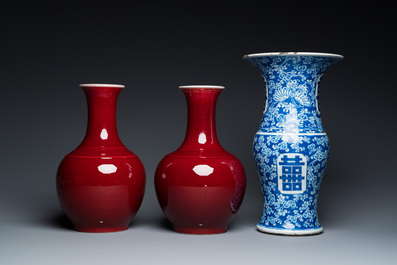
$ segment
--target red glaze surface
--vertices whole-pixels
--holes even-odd
[[[60,164],[58,169],[56,182],[59,201],[65,213],[73,224],[76,230],[84,232],[113,232],[127,229],[130,222],[137,212],[143,199],[145,187],[145,172],[142,164],[138,157],[124,146],[118,136],[116,124],[116,105],[118,96],[123,86],[107,85],[93,85],[81,85],[87,97],[88,109],[88,124],[86,136],[81,144],[64,158]]]
[[[188,103],[188,122],[185,140],[179,148],[174,152],[165,156],[158,165],[155,176],[155,188],[160,205],[165,215],[172,224],[174,231],[182,233],[199,234],[212,234],[226,232],[228,225],[240,207],[245,192],[246,178],[244,168],[237,158],[223,149],[217,140],[215,125],[215,106],[218,95],[222,91],[222,87],[212,87],[206,88],[201,87],[181,87]]]

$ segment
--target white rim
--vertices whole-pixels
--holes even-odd
[[[329,53],[309,52],[270,52],[266,53],[257,53],[245,55],[244,54],[243,59],[251,58],[256,57],[260,57],[279,56],[312,56],[327,57],[331,57],[338,58],[342,59],[343,57],[342,55]]]
[[[179,89],[192,89],[196,88],[209,89],[225,89],[225,87],[224,86],[208,85],[186,85],[182,86],[179,86]]]
[[[80,87],[109,87],[122,88],[126,87],[124,85],[112,84],[101,84],[93,83],[91,84],[80,84]]]
[[[323,228],[321,227],[317,229],[298,230],[292,230],[274,229],[267,228],[257,225],[257,229],[262,232],[274,234],[287,235],[312,235],[321,233],[323,230]]]

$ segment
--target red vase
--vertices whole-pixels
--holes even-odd
[[[145,187],[145,173],[143,165],[137,156],[126,148],[119,139],[116,124],[116,107],[118,95],[124,86],[120,85],[94,84],[80,85],[86,96],[88,105],[88,124],[86,136],[81,144],[64,158],[60,164],[58,169],[56,182],[59,201],[65,213],[73,224],[76,230],[84,232],[113,232],[127,229],[130,222],[137,212],[143,199]]]
[[[237,158],[223,149],[217,138],[215,124],[215,109],[217,97],[224,87],[218,86],[181,86],[180,88],[185,95],[188,107],[188,122],[185,140],[176,151],[165,156],[158,165],[155,176],[155,188],[160,205],[165,215],[173,226],[174,231],[182,233],[197,234],[213,234],[226,232],[228,225],[240,207],[245,192],[246,180],[244,168]]]

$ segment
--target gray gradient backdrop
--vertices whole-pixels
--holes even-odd
[[[362,2],[337,4],[333,1],[202,1],[114,1],[20,2],[0,6],[0,86],[1,90],[0,189],[0,264],[289,264],[396,264],[397,255],[396,126],[396,23],[393,4]],[[318,213],[325,232],[319,236],[301,237],[274,236],[257,232],[255,226],[261,215],[262,203],[259,182],[251,151],[253,137],[259,125],[265,95],[263,82],[258,71],[241,57],[245,54],[272,51],[306,51],[340,53],[346,57],[327,72],[321,85],[320,104],[324,125],[331,141],[331,155],[320,193]],[[217,127],[219,140],[226,150],[236,155],[245,166],[248,182],[245,199],[228,232],[220,235],[198,236],[177,234],[171,231],[165,222],[154,192],[153,177],[157,164],[164,155],[176,149],[184,138],[186,122],[186,103],[178,85],[209,84],[226,86],[217,104]],[[119,135],[126,146],[140,157],[146,168],[147,186],[143,203],[128,231],[105,234],[78,233],[72,230],[59,205],[55,189],[55,175],[59,161],[80,143],[85,134],[87,114],[85,98],[78,85],[91,82],[126,84],[119,98],[117,116]]]

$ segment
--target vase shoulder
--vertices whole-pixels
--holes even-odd
[[[86,148],[77,148],[68,154],[67,153],[66,157],[73,158],[96,158],[111,157],[116,158],[137,157],[137,155],[132,152],[125,147],[117,147],[95,148],[90,148],[84,147]]]
[[[179,149],[171,153],[167,154],[167,156],[172,157],[177,157],[196,158],[209,158],[213,159],[220,158],[234,158],[236,157],[232,154],[226,151],[222,148],[221,148],[217,150],[181,150]]]

